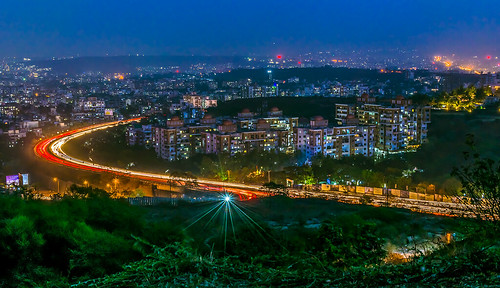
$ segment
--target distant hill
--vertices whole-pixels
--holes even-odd
[[[80,74],[86,72],[119,73],[129,73],[136,72],[138,67],[148,67],[146,66],[158,67],[179,66],[181,71],[193,64],[199,63],[216,64],[233,63],[236,65],[243,63],[243,58],[235,56],[113,56],[111,57],[88,57],[72,58],[56,60],[35,60],[32,63],[38,66],[51,68],[55,73],[62,74]]]
[[[373,69],[342,68],[338,68],[329,66],[322,66],[324,67],[302,68],[278,69],[271,69],[273,78],[276,79],[285,80],[294,77],[299,77],[300,81],[305,80],[308,82],[322,81],[326,80],[335,81],[377,80],[382,81],[393,80],[404,81],[404,73],[380,73],[379,70]],[[236,69],[229,72],[218,74],[215,79],[219,81],[236,81],[244,79],[252,79],[259,82],[269,80],[268,69]]]

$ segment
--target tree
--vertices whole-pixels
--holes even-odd
[[[492,95],[492,91],[491,87],[487,86],[477,89],[477,91],[475,99],[477,103],[482,104],[486,99],[488,97]]]
[[[486,219],[495,223],[497,227],[500,219],[500,161],[495,161],[491,159],[481,157],[475,150],[474,140],[472,135],[468,135],[467,143],[471,148],[472,152],[464,152],[466,163],[457,168],[453,169],[452,175],[457,177],[462,182],[462,187],[456,195],[460,202],[466,207],[468,212],[473,213],[473,215],[480,219]]]
[[[40,249],[45,242],[42,235],[36,231],[34,221],[23,215],[19,215],[11,219],[4,220],[4,227],[0,231],[0,243],[2,244],[0,248],[0,255],[3,263],[0,267],[7,270],[18,270],[17,272],[22,273],[32,268],[34,263],[38,261],[41,256],[40,253]]]
[[[317,253],[318,257],[327,265],[331,265],[339,267],[348,267],[352,265],[362,265],[375,264],[379,262],[385,254],[383,247],[383,240],[376,235],[376,225],[372,223],[366,222],[360,219],[350,219],[344,218],[344,224],[339,224],[332,221],[326,221],[321,225],[316,238],[313,244],[313,251]]]
[[[72,184],[67,190],[65,194],[65,197],[80,199],[89,198],[109,198],[110,194],[106,191],[98,188],[78,186],[74,184]]]
[[[460,190],[462,188],[461,183],[456,177],[452,177],[446,179],[441,186],[443,190],[445,195],[457,195],[457,194]]]

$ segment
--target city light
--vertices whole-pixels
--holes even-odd
[[[500,54],[498,43],[500,1],[477,1],[463,5],[425,1],[289,1],[282,3],[216,5],[202,1],[157,2],[123,1],[118,5],[99,3],[53,5],[50,1],[33,1],[38,5],[2,4],[1,22],[0,71],[0,172],[1,254],[6,264],[0,282],[10,286],[118,287],[139,286],[331,287],[446,286],[499,287],[500,228],[500,137]],[[74,19],[91,19],[98,24],[75,30]]]
[[[68,141],[85,135],[89,133],[110,128],[115,127],[121,123],[128,123],[138,121],[143,118],[135,118],[127,120],[104,123],[91,126],[66,132],[41,141],[33,148],[36,155],[49,161],[69,167],[84,170],[103,173],[104,172],[111,173],[117,176],[121,176],[138,179],[146,181],[153,181],[161,183],[169,183],[169,175],[134,171],[126,169],[108,166],[103,165],[86,161],[72,157],[64,153],[62,148]],[[258,195],[264,195],[264,193],[258,192],[260,186],[229,182],[207,180],[203,179],[197,179],[198,185],[207,185],[215,189],[218,187],[224,187],[227,189],[231,189],[233,193],[237,194],[244,199],[252,198]],[[114,178],[111,185],[109,182],[106,186],[109,189],[114,187],[115,191],[120,180]],[[179,178],[179,181],[189,181],[189,179]],[[53,182],[59,182],[57,178],[53,178]]]
[[[247,208],[246,208],[242,202],[233,201],[233,195],[229,193],[223,193],[220,201],[215,202],[204,211],[192,219],[192,222],[184,229],[186,230],[197,224],[200,225],[204,222],[202,229],[206,229],[211,225],[217,225],[221,230],[221,238],[223,239],[224,251],[226,250],[228,236],[232,236],[233,240],[237,239],[235,226],[235,222],[238,221],[243,224],[244,224],[256,234],[265,239],[276,241],[275,239],[270,238],[270,235],[246,212],[252,212]],[[218,225],[216,221],[220,221]],[[201,220],[206,219],[205,222]]]

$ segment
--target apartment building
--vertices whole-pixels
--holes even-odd
[[[340,123],[352,123],[357,120],[361,126],[372,125],[375,127],[375,137],[376,151],[394,153],[414,149],[427,140],[428,125],[431,121],[431,107],[427,106],[418,106],[412,105],[412,101],[401,96],[391,100],[391,104],[387,106],[376,104],[367,96],[363,96],[358,99],[358,105],[336,104],[336,120]]]
[[[127,127],[126,138],[127,142],[129,146],[143,146],[147,148],[151,148],[153,144],[152,137],[152,125],[142,125],[135,123]]]
[[[282,111],[274,107],[264,117],[260,117],[246,109],[238,113],[238,117],[232,118],[226,117],[217,119],[207,115],[193,123],[187,124],[181,119],[176,116],[166,121],[165,127],[151,127],[151,134],[152,144],[158,156],[169,161],[186,159],[195,154],[210,154],[227,153],[231,155],[248,152],[254,150],[264,151],[295,152],[300,150],[309,160],[315,156],[320,155],[337,158],[357,155],[374,156],[377,145],[377,125],[373,124],[358,125],[359,120],[350,114],[342,125],[330,125],[328,120],[320,116],[313,117],[307,122],[300,124],[298,117],[282,117]],[[132,133],[136,128],[129,128],[130,137],[129,144],[141,142],[144,136]],[[385,120],[392,115],[381,114],[381,119]]]

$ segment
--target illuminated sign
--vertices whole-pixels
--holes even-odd
[[[19,183],[19,175],[7,175],[6,178],[6,184],[9,185],[19,185],[20,181]]]
[[[21,174],[21,179],[22,185],[29,185],[29,174]]]

